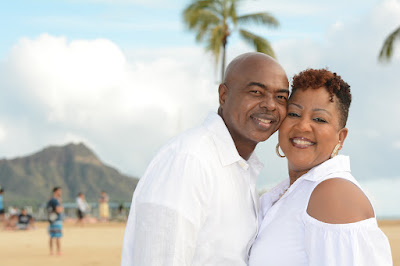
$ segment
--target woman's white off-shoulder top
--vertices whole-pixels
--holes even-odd
[[[258,235],[251,249],[249,266],[301,266],[305,265],[312,266],[348,266],[352,265],[363,266],[381,266],[392,265],[392,258],[388,239],[378,227],[376,217],[349,224],[330,224],[319,221],[308,215],[306,211],[310,197],[315,187],[323,181],[332,178],[342,178],[350,181],[359,187],[358,183],[350,173],[350,161],[347,156],[339,155],[313,168],[293,183],[281,198],[279,197],[289,185],[289,179],[284,181],[261,197],[260,224]]]

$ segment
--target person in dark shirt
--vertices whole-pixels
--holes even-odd
[[[61,256],[61,243],[63,220],[63,215],[64,209],[62,205],[62,198],[61,200],[62,193],[62,189],[59,187],[55,187],[53,190],[53,195],[47,205],[49,225],[49,231],[50,239],[49,243],[50,249],[50,255],[53,255],[53,240],[55,239],[57,250],[57,254]]]
[[[0,185],[0,223],[3,222],[5,222],[5,215],[4,200],[3,198],[4,190]]]
[[[28,214],[26,209],[22,207],[21,212],[18,216],[18,223],[17,225],[18,229],[23,230],[27,230],[32,229],[36,226],[34,226],[34,221],[33,217],[29,214]]]

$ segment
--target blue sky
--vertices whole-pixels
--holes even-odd
[[[191,42],[190,35],[181,34],[182,26],[179,19],[180,10],[177,1],[171,1],[170,5],[137,4],[133,1],[40,1],[6,1],[2,3],[2,7],[0,12],[2,24],[10,26],[2,30],[3,40],[0,47],[3,56],[5,51],[23,36],[33,38],[45,32],[55,36],[62,35],[70,39],[87,39],[106,38],[112,40],[122,47],[138,47],[159,46],[156,41],[162,39],[169,45],[175,45],[183,41],[187,44]],[[173,33],[174,39],[169,35]]]
[[[181,20],[181,12],[188,1],[171,0],[167,1],[98,1],[94,0],[80,1],[18,1],[4,1],[1,5],[0,13],[2,25],[8,25],[2,29],[2,40],[0,47],[2,57],[19,38],[24,37],[34,38],[45,32],[51,35],[62,35],[70,39],[87,39],[106,38],[111,40],[122,47],[160,47],[162,42],[162,46],[194,45],[193,36],[184,30]],[[295,1],[280,1],[278,5],[272,1],[261,1],[249,0],[242,3],[243,14],[249,11],[257,11],[259,6],[265,10],[274,14],[282,22],[280,31],[267,30],[271,41],[295,35],[322,40],[326,28],[340,20],[350,20],[357,16],[365,15],[378,1],[353,1],[349,4],[344,1],[336,1],[335,3],[315,1],[304,1],[300,3]]]
[[[217,77],[212,58],[185,28],[182,23],[181,13],[188,1],[137,0],[27,1],[3,1],[0,5],[1,40],[0,45],[0,157],[12,158],[32,153],[49,145],[83,141],[93,149],[102,160],[127,174],[140,177],[157,149],[171,137],[186,129],[201,123],[209,111],[217,109]],[[337,72],[351,85],[353,96],[348,125],[350,132],[342,153],[351,156],[354,175],[360,180],[399,179],[396,165],[400,157],[400,127],[398,120],[400,113],[398,82],[400,55],[398,48],[390,64],[378,64],[377,55],[385,37],[400,24],[400,0],[304,1],[283,0],[279,1],[248,0],[241,3],[240,13],[269,11],[281,22],[278,30],[253,26],[251,30],[269,39],[279,60],[290,78],[296,73],[309,67],[317,68],[326,67]],[[276,136],[261,145],[256,150],[266,166],[259,180],[259,187],[270,186],[286,176],[286,162],[275,155]],[[227,54],[228,61],[240,54],[253,50],[234,34],[229,42]]]

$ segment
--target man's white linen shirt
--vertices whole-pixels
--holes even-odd
[[[159,151],[140,180],[134,193],[124,238],[121,265],[149,266],[158,265],[229,266],[247,265],[249,250],[257,233],[259,200],[256,188],[256,179],[263,166],[253,153],[247,162],[238,153],[231,136],[222,119],[217,113],[211,113],[200,127],[188,131],[173,139]]]

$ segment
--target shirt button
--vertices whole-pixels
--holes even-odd
[[[244,162],[243,161],[239,161],[239,165],[242,166],[240,167],[246,170],[248,169],[248,165]]]

